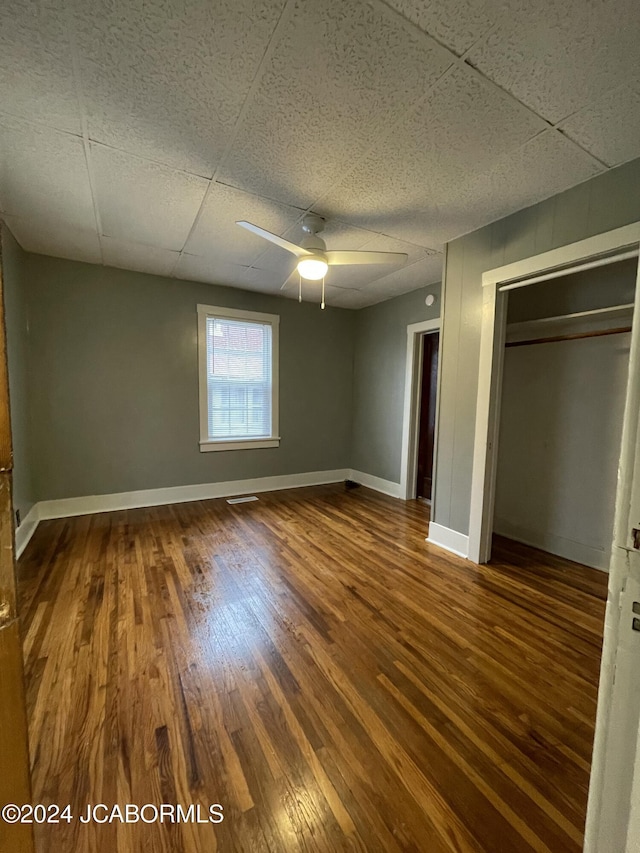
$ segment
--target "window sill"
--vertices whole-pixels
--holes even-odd
[[[200,452],[242,450],[279,447],[280,441],[278,436],[273,438],[239,439],[212,441],[200,441]]]

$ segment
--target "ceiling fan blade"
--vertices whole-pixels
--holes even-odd
[[[294,267],[291,273],[280,288],[281,290],[285,290],[286,288],[298,283],[299,275],[297,272],[297,267]]]
[[[260,227],[246,221],[237,221],[236,224],[257,235],[292,253],[298,257],[302,257],[311,254],[309,251]]]
[[[341,251],[330,251],[325,254],[329,265],[348,265],[371,264],[402,264],[407,260],[408,255],[404,253],[357,251]]]

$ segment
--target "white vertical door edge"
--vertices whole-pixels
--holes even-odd
[[[419,424],[419,404],[422,375],[423,336],[440,330],[441,322],[440,317],[407,326],[407,346],[405,372],[401,462],[401,496],[406,500],[416,498],[417,455]]]
[[[634,853],[640,852],[640,818],[637,805],[633,808],[633,792],[640,792],[640,758],[638,754],[640,709],[640,633],[632,629],[634,601],[640,602],[640,552],[633,547],[632,528],[640,526],[640,267],[637,272],[634,314],[631,337],[629,370],[623,427],[614,523],[614,533],[599,688],[596,725],[585,834],[585,851],[591,853]]]
[[[497,444],[500,412],[501,390],[506,328],[506,313],[507,295],[499,292],[496,283],[483,287],[482,323],[479,362],[479,375],[473,460],[469,530],[468,560],[478,563],[486,562],[490,558],[494,508],[497,455]]]

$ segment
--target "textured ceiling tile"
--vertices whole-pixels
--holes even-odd
[[[97,264],[101,264],[101,254],[99,240],[95,229],[83,228],[61,222],[47,216],[43,218],[33,217],[22,219],[18,217],[4,216],[7,225],[22,248],[29,252]]]
[[[90,134],[94,139],[210,178],[223,152],[284,5],[284,0],[94,0],[75,0],[75,27]]]
[[[610,166],[615,166],[640,156],[640,94],[626,87],[607,95],[572,116],[560,125],[561,130],[588,151]],[[619,132],[623,126],[625,133]]]
[[[442,273],[442,254],[430,256],[409,266],[404,267],[361,287],[359,291],[360,297],[342,297],[335,302],[343,307],[361,307],[374,304],[417,289],[429,284],[441,281]],[[357,291],[347,291],[347,293],[354,293]]]
[[[208,185],[208,181],[92,143],[91,148],[92,166],[103,233],[109,236],[174,250],[181,250],[193,224]]]
[[[272,280],[282,286],[294,273],[296,268],[297,260],[293,255],[274,246],[272,249],[268,249],[266,254],[260,256],[254,264],[254,267],[269,273]]]
[[[367,306],[367,297],[363,291],[355,290],[342,290],[340,293],[333,297],[331,306],[349,309],[358,309]]]
[[[252,267],[248,269],[244,280],[249,284],[255,283],[273,292],[279,293],[283,285],[291,275],[292,267],[289,265],[282,271],[266,269],[259,267]]]
[[[356,0],[296,0],[292,14],[283,27],[272,58],[265,69],[230,155],[218,173],[222,181],[303,207],[310,205],[370,146],[373,138],[390,127],[416,102],[452,62],[450,54],[386,7]]]
[[[463,53],[484,33],[488,31],[497,19],[495,3],[483,2],[473,2],[473,0],[387,0],[388,4],[437,40],[459,55]]]
[[[544,123],[494,87],[478,78],[470,69],[459,67],[448,74],[421,104],[396,127],[391,135],[380,144],[334,189],[316,206],[321,213],[347,219],[363,226],[411,241],[436,248],[441,241],[438,229],[430,230],[430,224],[437,225],[441,211],[457,193],[459,186],[499,159],[502,154],[521,145],[544,128]],[[419,228],[406,228],[416,221],[421,223]]]
[[[591,158],[558,132],[551,130],[532,140],[520,149],[504,157],[494,168],[463,187],[458,197],[452,200],[444,226],[463,234],[557,194],[594,176],[603,170]]]
[[[65,25],[65,14],[62,0],[2,0],[0,8],[0,111],[35,120],[60,129],[77,133],[81,132],[81,117],[73,73],[71,45]]]
[[[240,190],[216,183],[211,187],[196,225],[185,248],[189,254],[212,255],[230,260],[236,263],[251,264],[270,246],[268,242],[235,224],[239,220],[246,220],[281,236],[299,220],[303,213],[300,209],[280,204]]]
[[[105,265],[125,269],[164,276],[170,275],[179,257],[179,252],[161,249],[137,243],[101,236],[101,243]]]
[[[174,276],[180,279],[234,286],[238,286],[245,283],[248,267],[223,261],[217,261],[211,258],[191,255],[183,252],[174,271]]]
[[[25,221],[38,218],[40,225],[50,225],[59,234],[64,226],[82,230],[95,226],[93,203],[83,143],[79,137],[4,117],[0,121],[0,206],[5,213],[19,216]]]
[[[334,219],[325,221],[324,227],[320,235],[325,242],[328,250],[358,250],[378,234]],[[303,233],[300,229],[300,237]]]
[[[638,45],[640,41],[640,17],[637,0],[599,0],[587,3],[583,0],[547,0],[540,2],[513,0],[504,12],[501,24],[469,53],[469,61],[491,79],[550,121],[557,122],[613,88],[620,86],[638,74]]]
[[[347,266],[331,266],[327,272],[326,281],[336,287],[352,289],[359,289],[384,276],[389,273],[389,267],[384,265],[349,265]]]

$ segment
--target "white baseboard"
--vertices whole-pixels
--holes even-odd
[[[42,501],[34,505],[16,532],[17,558],[22,554],[41,520],[69,517],[128,509],[227,497],[340,482],[348,479],[350,472],[347,468],[327,471],[303,473],[224,482],[171,487],[111,494]]]
[[[390,481],[362,472],[354,470],[349,470],[349,479],[371,489],[396,498],[403,498],[402,489],[401,484]]]
[[[494,532],[499,535],[581,564],[607,572],[609,568],[611,554],[610,550],[601,549],[544,531],[536,531],[520,527],[502,519],[496,518],[494,522]]]
[[[38,504],[34,504],[20,525],[15,531],[16,555],[16,560],[21,556],[34,533],[38,525],[40,518],[39,513]]]
[[[41,520],[61,518],[129,509],[235,496],[309,486],[335,483],[350,479],[372,489],[397,498],[401,497],[401,485],[361,472],[345,469],[332,470],[222,482],[161,488],[128,492],[41,501],[34,506],[16,532],[17,556],[21,555]]]
[[[426,541],[431,544],[436,545],[457,555],[464,558],[468,558],[469,537],[454,530],[438,524],[434,522],[429,522],[429,535]]]
[[[38,504],[40,519],[59,518],[136,508],[236,496],[257,492],[263,492],[340,482],[346,479],[348,472],[344,469],[329,471],[311,472],[223,482],[171,487],[111,494],[43,501]]]

